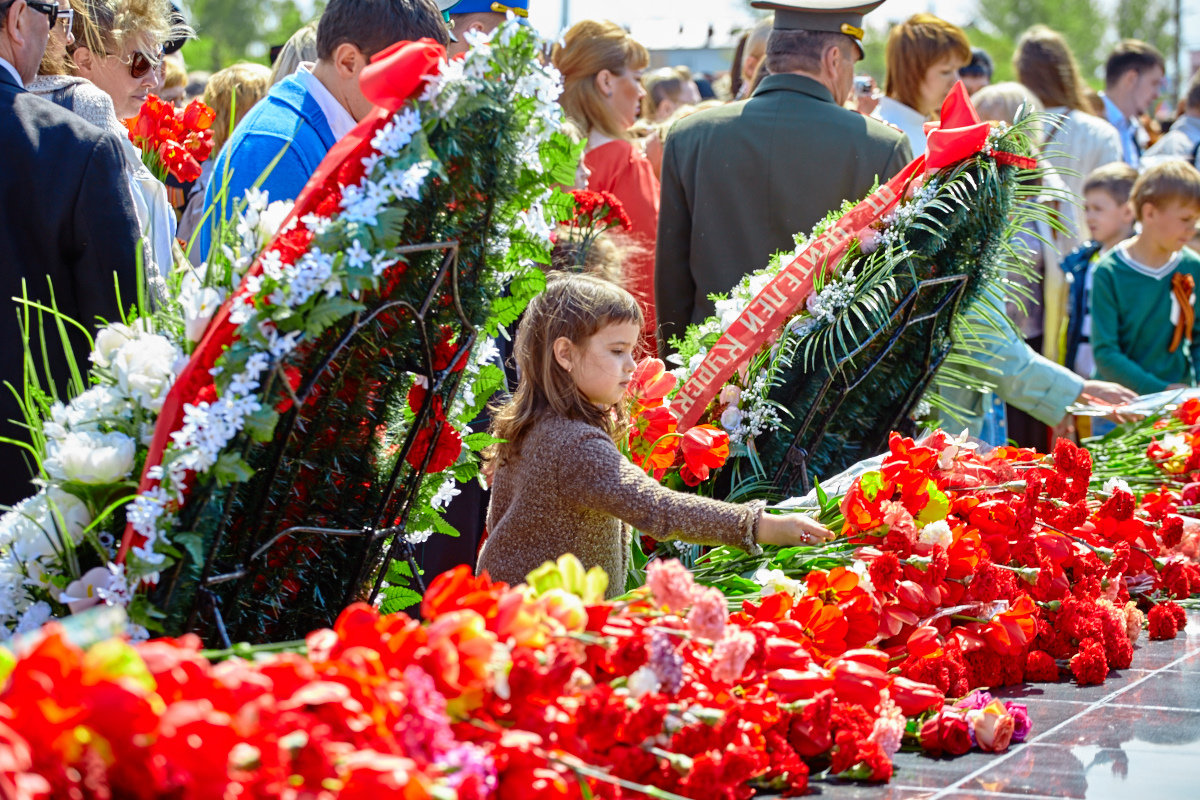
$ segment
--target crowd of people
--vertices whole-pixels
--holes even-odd
[[[752,5],[772,12],[742,36],[727,75],[701,76],[677,65],[651,69],[652,54],[618,24],[590,19],[571,25],[547,56],[562,75],[561,107],[584,152],[575,187],[613,194],[630,220],[604,270],[623,290],[577,278],[556,284],[529,312],[534,321],[547,304],[608,307],[554,338],[528,322],[516,341],[522,382],[561,369],[559,385],[516,387],[516,402],[612,432],[586,409],[612,405],[607,378],[628,379],[638,354],[670,354],[672,338],[713,312],[712,300],[843,203],[861,198],[926,150],[926,132],[956,81],[964,82],[983,118],[1010,123],[1021,109],[1042,112],[1040,202],[1061,213],[1061,227],[1030,227],[1017,242],[1028,259],[1027,303],[1010,306],[1014,325],[991,348],[996,398],[979,392],[957,399],[977,437],[1045,448],[1051,426],[1065,432],[1073,402],[1119,402],[1144,393],[1195,383],[1194,291],[1200,260],[1189,248],[1200,209],[1200,75],[1192,79],[1174,125],[1159,137],[1146,116],[1162,92],[1166,61],[1150,44],[1129,40],[1117,44],[1107,59],[1102,93],[1089,90],[1062,35],[1041,24],[1032,26],[1017,42],[1013,82],[992,84],[993,62],[955,24],[920,13],[890,29],[884,76],[860,75],[864,16],[881,3],[756,0]],[[370,59],[397,41],[431,38],[453,57],[512,16],[527,17],[529,0],[333,0],[277,52],[272,68],[239,62],[211,75],[184,71],[179,50],[192,31],[166,0],[1,0],[0,10],[0,131],[5,161],[0,187],[7,223],[0,237],[4,294],[49,301],[48,276],[57,308],[76,320],[113,319],[139,279],[158,292],[165,272],[204,262],[219,225],[248,188],[258,185],[273,200],[294,200],[330,149],[372,109],[357,80]],[[518,449],[502,450],[496,481],[507,497],[491,514],[493,542],[532,540],[519,520],[553,514],[613,547],[609,522],[655,494],[592,442],[594,431],[513,419],[511,410],[499,412]],[[148,172],[123,126],[152,92],[179,104],[199,95],[216,111],[212,156],[195,182],[168,186]],[[614,491],[583,509],[596,482],[528,506],[513,470],[525,435],[574,442],[572,453],[609,469]],[[753,544],[759,518],[744,509],[678,507],[661,497],[638,518],[658,535],[679,537],[681,519],[710,532],[706,540]],[[487,499],[481,493],[459,499],[457,526],[479,535]],[[768,522],[765,541],[805,541],[825,534],[809,525]],[[9,346],[0,365],[4,379],[18,387],[30,357]],[[51,354],[50,372],[65,376],[86,351]],[[495,571],[518,579],[525,564],[514,565],[485,549]],[[20,419],[20,400],[6,392],[0,420]],[[10,342],[22,340],[13,314],[0,321]],[[7,447],[4,462],[26,472],[18,449]],[[0,435],[20,440],[20,425],[6,421]],[[436,573],[449,564],[430,552],[425,563]]]

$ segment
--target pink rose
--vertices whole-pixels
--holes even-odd
[[[984,752],[1003,752],[1008,748],[1015,730],[1015,720],[999,701],[993,701],[983,708],[968,713],[976,743]]]

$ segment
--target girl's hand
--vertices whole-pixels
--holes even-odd
[[[758,544],[789,546],[825,543],[836,537],[834,533],[809,516],[797,513],[780,515],[770,514],[763,511],[760,517],[757,534]]]

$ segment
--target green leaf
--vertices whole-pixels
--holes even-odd
[[[385,577],[385,581],[390,584],[407,584],[412,576],[412,571],[407,561],[403,559],[397,559],[390,563]]]
[[[345,297],[332,297],[319,302],[306,316],[304,330],[309,337],[316,338],[327,328],[349,315],[364,310],[365,306],[358,302]]]
[[[477,461],[471,460],[454,466],[452,470],[458,483],[466,483],[475,479],[480,474],[480,466]]]
[[[183,548],[191,559],[193,563],[199,564],[203,564],[205,559],[203,537],[201,533],[194,531],[186,531],[172,534],[172,543]]]
[[[220,456],[212,471],[219,486],[225,486],[246,481],[253,477],[254,471],[247,462],[234,452],[226,452]]]
[[[440,513],[436,513],[431,515],[432,526],[437,533],[445,535],[454,538],[460,537],[461,533],[442,517]]]
[[[508,296],[499,298],[492,304],[491,316],[486,325],[488,336],[496,336],[499,326],[509,326],[516,322],[532,298],[544,290],[546,285],[546,274],[537,269],[529,269],[517,277],[510,283]]]
[[[254,441],[261,442],[269,442],[272,438],[280,415],[273,409],[264,407],[245,418],[245,430]]]
[[[479,452],[485,448],[493,445],[505,442],[505,439],[498,438],[486,432],[478,432],[469,435],[463,438],[463,443],[473,452]]]
[[[392,614],[420,603],[423,598],[420,594],[406,587],[398,586],[388,586],[383,589],[384,598],[380,608],[382,614]]]
[[[472,387],[475,400],[473,405],[464,409],[461,418],[471,422],[477,418],[496,393],[504,389],[506,380],[504,372],[501,368],[493,364],[486,364],[481,367]]]

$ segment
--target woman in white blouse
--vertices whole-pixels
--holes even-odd
[[[933,119],[958,78],[958,70],[971,61],[971,48],[965,33],[956,26],[930,14],[919,13],[893,28],[889,35],[886,47],[886,66],[885,94],[873,115],[898,128],[908,136],[914,157],[924,154],[926,147],[924,123]]]
[[[1061,35],[1043,25],[1035,25],[1019,39],[1014,56],[1014,67],[1018,80],[1031,91],[1054,117],[1056,128],[1050,131],[1043,152],[1044,160],[1054,169],[1077,203],[1063,209],[1071,228],[1055,242],[1063,256],[1088,237],[1082,210],[1082,188],[1088,174],[1098,167],[1123,158],[1119,133],[1106,120],[1093,114],[1083,94],[1083,82],[1073,55]]]

